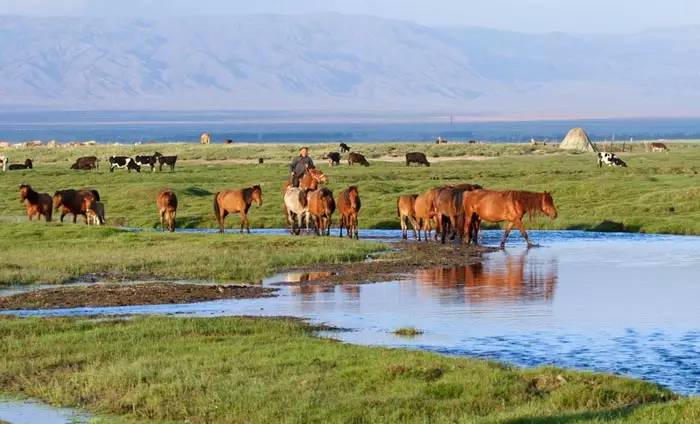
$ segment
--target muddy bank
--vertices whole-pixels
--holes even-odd
[[[411,278],[417,270],[441,267],[449,268],[467,265],[481,261],[481,254],[495,251],[497,249],[478,246],[465,246],[457,244],[442,244],[434,242],[412,242],[402,241],[395,243],[391,243],[392,250],[375,256],[364,262],[332,265],[322,265],[316,266],[312,269],[296,269],[299,274],[299,282],[313,282],[334,284],[355,283],[368,283]]]
[[[252,286],[156,283],[122,285],[114,284],[100,284],[85,286],[53,288],[18,294],[0,298],[0,310],[41,309],[73,308],[78,307],[101,307],[191,303],[224,299],[242,299],[266,297],[273,296],[275,289]]]

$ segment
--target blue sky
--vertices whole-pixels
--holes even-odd
[[[270,13],[282,14],[334,12],[372,15],[412,21],[428,25],[458,25],[481,26],[510,30],[534,32],[565,31],[569,32],[598,33],[634,32],[650,28],[700,25],[700,0],[487,0],[342,0],[193,0],[0,0],[0,13],[53,16],[141,16],[151,18],[166,15]]]

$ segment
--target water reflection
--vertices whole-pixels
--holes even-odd
[[[556,259],[544,260],[534,257],[530,257],[526,253],[511,255],[493,255],[485,261],[465,266],[453,268],[437,268],[421,270],[416,273],[416,280],[423,287],[428,287],[432,289],[447,289],[462,290],[464,301],[471,303],[498,302],[539,301],[552,301],[558,278]]]

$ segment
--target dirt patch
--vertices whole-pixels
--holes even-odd
[[[98,284],[86,286],[50,288],[0,298],[0,310],[45,309],[84,307],[101,307],[143,305],[191,303],[224,299],[241,299],[267,297],[274,296],[275,289],[252,286],[222,285],[187,284],[173,283],[169,284],[161,283],[145,283],[141,284]]]

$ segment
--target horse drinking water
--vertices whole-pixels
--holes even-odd
[[[262,206],[262,191],[259,185],[254,186],[238,190],[228,190],[217,192],[214,197],[213,207],[220,229],[220,233],[224,234],[224,219],[230,213],[240,213],[241,219],[241,234],[245,230],[250,234],[250,228],[247,213],[254,201],[258,207]]]
[[[167,223],[168,231],[173,232],[175,231],[176,215],[178,201],[175,193],[169,190],[162,190],[157,194],[156,202],[159,212],[161,231],[165,231],[165,223]]]

